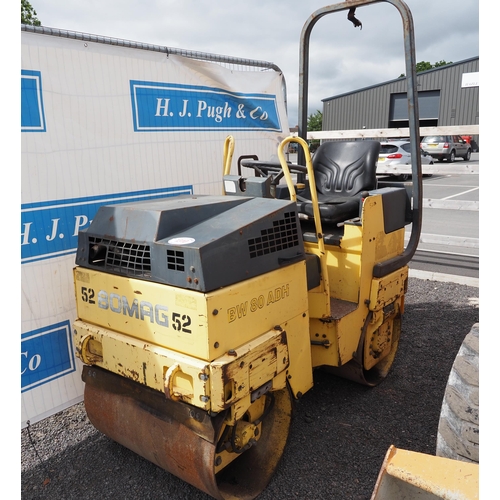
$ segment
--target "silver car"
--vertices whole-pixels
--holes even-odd
[[[472,149],[469,143],[467,143],[461,136],[438,135],[433,136],[427,136],[422,139],[421,145],[421,149],[425,151],[438,161],[442,161],[445,159],[449,162],[454,162],[457,157],[461,157],[466,161],[470,160]]]
[[[390,173],[393,167],[397,168],[399,166],[411,166],[411,159],[410,140],[393,140],[381,143],[377,166],[377,173],[380,175],[391,175],[398,180],[404,181],[408,179],[410,175],[405,173],[394,175]],[[432,157],[423,152],[422,151],[421,160],[421,165],[433,165]]]

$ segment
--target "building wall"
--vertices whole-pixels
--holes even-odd
[[[391,95],[406,92],[406,78],[401,78],[349,93],[331,97],[323,100],[323,130],[340,130],[390,128],[391,124],[390,119]],[[479,124],[479,87],[472,87],[462,88],[462,74],[467,73],[479,72],[479,56],[442,67],[423,72],[417,74],[417,88],[419,93],[431,90],[440,90],[439,114],[437,123],[431,124],[421,122],[421,126],[442,126]]]

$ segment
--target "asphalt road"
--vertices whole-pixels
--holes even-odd
[[[423,213],[421,237],[418,249],[410,264],[411,269],[427,273],[440,273],[477,280],[479,276],[479,173],[462,173],[468,169],[474,172],[479,172],[479,153],[473,153],[470,161],[466,162],[460,159],[451,164],[444,162],[435,164],[435,168],[440,172],[423,179]],[[406,228],[409,237],[411,225]]]
[[[436,435],[443,395],[452,363],[465,336],[479,319],[478,289],[461,285],[410,278],[399,348],[393,368],[388,377],[376,388],[368,388],[321,371],[315,371],[315,386],[296,403],[288,443],[281,461],[269,485],[260,496],[259,500],[311,499],[368,500],[374,488],[378,473],[388,447],[393,444],[399,448],[431,454],[435,453]],[[21,497],[26,500],[53,500],[57,499],[106,500],[125,499],[209,500],[208,496],[107,438],[92,427],[80,404],[31,426],[21,431]]]
[[[414,271],[419,271],[427,273],[438,273],[475,280],[479,279],[479,257],[465,254],[442,252],[438,252],[417,250],[415,255],[410,262],[410,269]],[[469,281],[471,284],[473,281]]]

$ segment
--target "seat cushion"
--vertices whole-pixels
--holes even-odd
[[[355,197],[345,198],[332,203],[320,203],[319,208],[321,221],[331,223],[336,223],[359,217],[360,211],[361,196],[357,196]],[[313,204],[307,201],[302,202],[298,201],[298,207],[300,212],[310,217],[314,217]]]
[[[368,196],[368,191],[376,189],[377,185],[376,169],[380,145],[378,141],[365,140],[367,141],[339,141],[323,143],[318,149],[313,159],[313,166],[321,220],[325,222],[336,223],[359,217],[361,198]],[[314,216],[309,186],[302,191],[298,193],[297,200],[298,208],[300,212],[310,217]]]

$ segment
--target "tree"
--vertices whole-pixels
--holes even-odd
[[[310,131],[321,131],[322,129],[322,120],[323,116],[321,111],[317,110],[316,113],[312,114],[308,116],[307,126],[307,130]]]
[[[316,113],[312,114],[308,116],[307,127],[307,131],[322,131],[322,120],[323,116],[321,111],[317,110]],[[318,140],[311,140],[309,146],[312,153],[319,147],[320,141]]]
[[[450,64],[452,64],[452,62],[447,62],[443,60],[442,60],[432,64],[430,62],[424,61],[418,62],[416,65],[416,71],[417,73]],[[398,77],[400,78],[405,76],[405,74],[402,74]]]
[[[40,26],[41,24],[37,17],[37,13],[32,6],[28,0],[21,0],[21,24],[25,24],[29,25]]]

